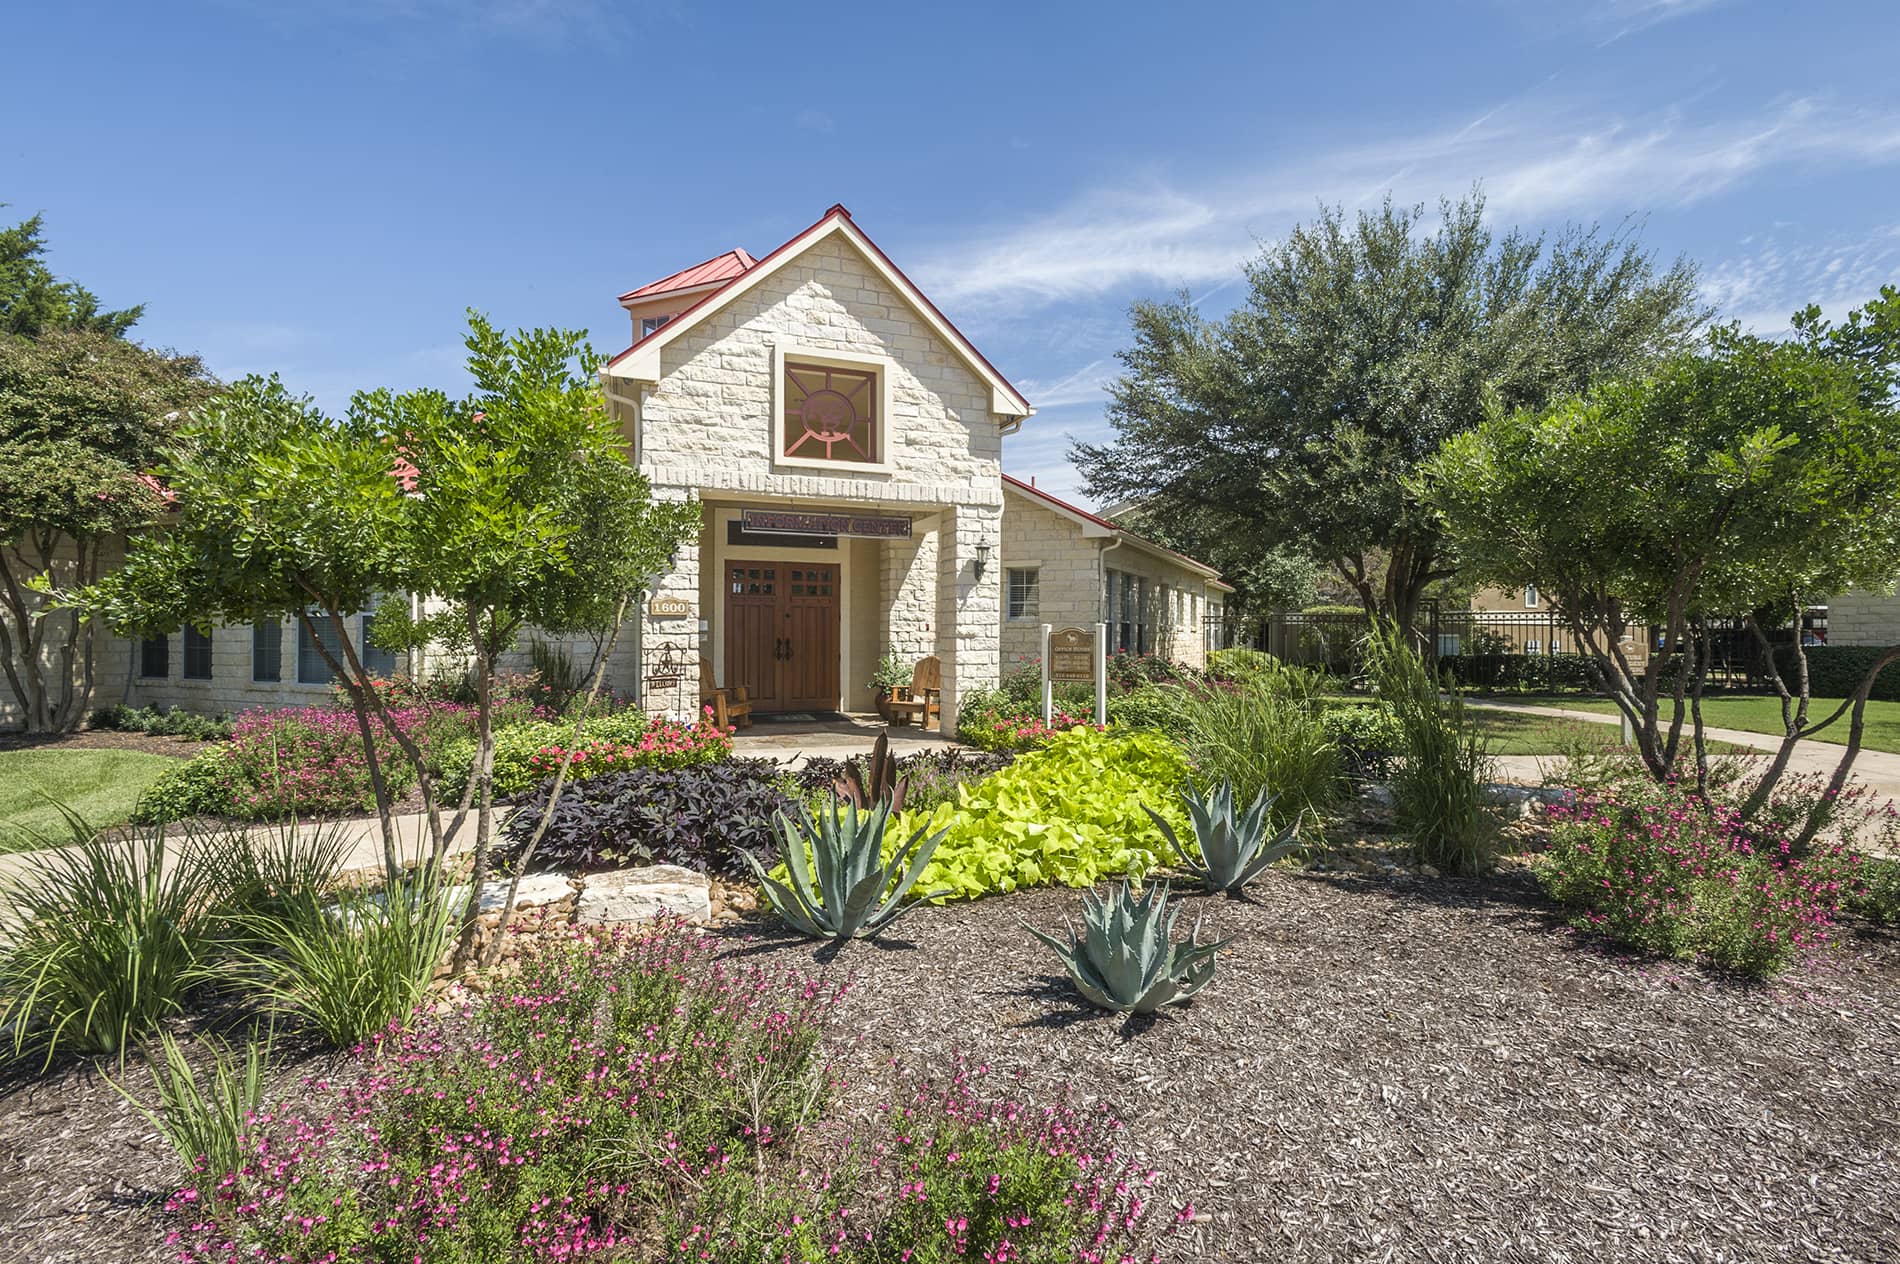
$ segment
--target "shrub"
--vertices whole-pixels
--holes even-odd
[[[1485,740],[1456,690],[1441,697],[1439,685],[1403,629],[1386,623],[1366,641],[1368,673],[1382,702],[1395,715],[1402,738],[1398,762],[1391,779],[1396,823],[1410,841],[1415,859],[1449,873],[1472,874],[1481,871],[1487,859],[1495,821],[1484,795],[1484,781],[1490,765]]]
[[[565,788],[532,863],[535,868],[588,871],[645,863],[671,863],[735,877],[746,872],[740,851],[772,849],[772,817],[793,802],[778,783],[779,769],[771,759],[735,759],[670,769],[642,768],[587,779]],[[543,787],[517,800],[495,851],[498,867],[514,867],[546,806],[549,787]]]
[[[1108,698],[1107,712],[1109,723],[1114,728],[1126,730],[1149,730],[1177,738],[1185,736],[1190,721],[1183,688],[1149,685]]]
[[[1474,653],[1439,655],[1438,669],[1462,687],[1481,690],[1593,692],[1601,687],[1595,663],[1588,655],[1576,653],[1521,653],[1508,651],[1494,654]]]
[[[176,706],[163,710],[155,706],[140,707],[110,706],[93,711],[90,720],[91,728],[141,732],[155,736],[174,736],[193,741],[220,741],[230,739],[234,722],[228,712],[212,716],[186,711]]]
[[[494,791],[498,797],[517,795],[555,776],[565,758],[571,782],[634,768],[674,768],[717,761],[731,755],[731,737],[708,718],[695,726],[664,719],[652,721],[634,709],[590,718],[582,722],[578,743],[571,722],[538,721],[495,732]],[[466,737],[449,750],[443,758],[443,794],[454,799],[464,793],[476,753],[475,739]]]
[[[1831,843],[1808,858],[1797,859],[1789,842],[1744,823],[1732,806],[1704,801],[1673,786],[1586,795],[1550,808],[1550,845],[1536,866],[1539,879],[1552,898],[1573,911],[1574,924],[1641,951],[1685,959],[1698,958],[1756,978],[1774,974],[1804,949],[1825,943],[1840,902],[1856,889],[1859,858]]]
[[[360,727],[355,714],[346,708],[311,706],[246,712],[237,721],[231,743],[221,752],[232,815],[253,819],[350,814],[373,808],[375,799]],[[373,717],[371,731],[379,761],[392,796],[403,792],[415,781],[414,771],[391,732]],[[407,708],[391,711],[393,724],[420,741],[425,721],[443,709]]]
[[[1883,646],[1866,646],[1825,645],[1806,647],[1811,697],[1844,699],[1852,694],[1883,651]],[[1900,665],[1890,665],[1876,679],[1869,698],[1880,701],[1900,702]],[[1775,650],[1777,666],[1792,691],[1796,672],[1792,646],[1780,646]]]
[[[895,819],[885,847],[925,825],[949,830],[913,889],[921,893],[947,891],[952,899],[1039,885],[1089,886],[1106,877],[1143,874],[1156,864],[1150,808],[1185,830],[1187,822],[1174,792],[1190,772],[1185,754],[1175,742],[1153,733],[1114,734],[1077,726],[980,782],[960,789],[958,806],[942,805],[932,812],[907,811]]]
[[[1343,788],[1338,748],[1321,721],[1323,679],[1316,673],[1274,662],[1272,666],[1232,682],[1188,688],[1182,692],[1186,722],[1183,742],[1194,766],[1194,781],[1204,789],[1225,782],[1242,801],[1251,802],[1264,793],[1275,796],[1269,820],[1276,829],[1300,820],[1317,821],[1338,804]]]
[[[1362,780],[1383,781],[1391,777],[1404,740],[1403,729],[1393,711],[1381,702],[1328,705],[1320,713],[1321,728],[1337,747],[1342,767],[1348,775]]]
[[[1212,680],[1229,681],[1236,680],[1248,675],[1271,670],[1278,661],[1263,651],[1246,647],[1233,647],[1213,651],[1207,657],[1206,675]]]
[[[1849,891],[1845,904],[1846,909],[1882,926],[1900,926],[1900,860],[1892,857],[1866,858],[1860,869],[1859,884]]]
[[[162,824],[196,817],[229,815],[233,808],[231,787],[226,764],[226,748],[213,746],[165,771],[142,792],[133,810],[132,821],[142,824]]]
[[[164,863],[168,839],[164,827],[142,830],[123,840],[105,840],[78,818],[69,816],[72,845],[39,853],[32,867],[21,871],[0,900],[0,1028],[12,1028],[16,1055],[32,1044],[44,1045],[47,1060],[66,1050],[118,1054],[180,1008],[209,947],[209,925],[204,913],[212,891],[206,872],[189,844],[173,863]]]
[[[240,951],[261,992],[275,1007],[309,1022],[333,1045],[347,1049],[370,1035],[401,1024],[422,998],[449,945],[459,901],[430,880],[407,878],[378,890],[344,888],[335,904],[308,890],[291,894],[274,911],[239,920],[251,946]]]
[[[832,1110],[832,1081],[817,1052],[840,990],[813,977],[712,959],[708,944],[671,925],[642,934],[584,935],[525,947],[518,972],[455,1014],[419,1018],[413,1030],[387,1033],[331,1083],[311,1084],[296,1108],[264,1112],[236,1173],[209,1173],[166,1203],[181,1224],[178,1244],[189,1258],[315,1260],[639,1259],[911,1261],[1132,1259],[1149,1180],[1105,1144],[1114,1122],[1056,1105],[1033,1107],[1004,1093],[985,1097],[980,1080],[957,1065],[946,1085],[906,1085],[895,1100],[848,1113]]]

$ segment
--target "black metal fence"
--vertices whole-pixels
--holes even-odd
[[[1556,611],[1547,607],[1520,611],[1441,609],[1437,602],[1423,603],[1414,627],[1419,648],[1435,665],[1469,688],[1487,691],[1593,692],[1599,688],[1594,663]],[[1260,647],[1283,660],[1350,677],[1361,672],[1362,642],[1369,626],[1364,614],[1331,611],[1281,612],[1271,613],[1263,623]],[[1712,628],[1708,685],[1720,688],[1756,688],[1767,686],[1760,646],[1741,620],[1720,620]],[[1631,627],[1622,638],[1622,651],[1633,669],[1642,672],[1663,655],[1661,628]],[[1827,632],[1826,608],[1815,608],[1803,616],[1802,635],[1806,644],[1825,644]],[[1769,633],[1770,643],[1787,644],[1793,637],[1792,623]]]

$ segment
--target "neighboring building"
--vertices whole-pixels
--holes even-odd
[[[1827,645],[1883,647],[1900,644],[1900,594],[1851,591],[1831,598],[1827,606]]]
[[[1493,651],[1528,654],[1584,653],[1561,616],[1533,584],[1517,591],[1485,586],[1472,594],[1467,611],[1443,611],[1440,617],[1439,654],[1457,654],[1468,652],[1487,642]],[[1647,661],[1645,626],[1633,625],[1625,630],[1621,646],[1632,665]]]
[[[1034,409],[837,205],[812,225],[763,258],[736,249],[621,295],[634,342],[601,370],[607,400],[656,496],[701,503],[699,536],[679,550],[609,663],[608,684],[657,710],[696,711],[703,662],[721,685],[747,687],[757,711],[870,711],[870,677],[887,650],[908,662],[934,653],[942,662],[944,730],[954,730],[958,701],[969,689],[997,682],[1006,656],[1035,655],[1037,624],[1111,622],[1117,644],[1198,663],[1208,620],[1219,618],[1229,589],[1214,571],[1001,474],[1002,443]],[[130,686],[100,689],[98,705],[126,700],[210,711],[318,700],[328,693],[328,672],[293,624],[176,635],[143,647],[105,638],[100,661],[131,673]],[[418,670],[423,664],[381,661],[382,670]],[[577,662],[586,663],[591,645],[569,642]]]
[[[1215,569],[1116,526],[1113,522],[1068,503],[1030,484],[1004,474],[1002,666],[1006,671],[1036,660],[1040,651],[1040,627],[1107,625],[1111,648],[1132,653],[1151,653],[1192,666],[1203,666],[1207,649],[1218,647],[1227,595],[1233,591]]]

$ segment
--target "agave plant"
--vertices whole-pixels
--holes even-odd
[[[1298,847],[1297,820],[1268,841],[1266,820],[1275,796],[1263,791],[1246,811],[1236,814],[1232,784],[1224,781],[1200,797],[1189,786],[1180,792],[1192,823],[1198,855],[1190,853],[1180,842],[1170,824],[1152,809],[1145,809],[1183,865],[1209,890],[1237,894],[1269,866],[1292,853]]]
[[[1093,1004],[1115,1012],[1145,1014],[1188,999],[1208,983],[1215,971],[1215,953],[1232,939],[1199,943],[1199,920],[1185,943],[1173,941],[1174,912],[1168,910],[1166,887],[1152,885],[1137,899],[1125,881],[1112,901],[1089,892],[1083,896],[1083,932],[1079,934],[1071,927],[1067,944],[1030,926],[1030,931],[1056,951],[1083,996]]]
[[[944,893],[938,892],[909,903],[903,902],[948,829],[929,834],[925,825],[903,843],[888,863],[883,860],[882,845],[893,804],[885,799],[864,810],[855,803],[833,797],[815,814],[801,803],[794,815],[781,811],[773,823],[788,881],[775,880],[751,852],[741,853],[761,884],[766,901],[787,923],[805,934],[835,941],[877,935],[923,901]]]

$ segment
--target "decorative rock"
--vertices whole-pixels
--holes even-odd
[[[1435,879],[1441,877],[1441,873],[1437,868],[1429,864],[1423,864],[1418,867],[1418,873],[1426,878]]]
[[[554,903],[569,897],[573,893],[569,877],[561,873],[537,873],[523,875],[516,897],[516,910]],[[480,910],[484,913],[499,913],[506,899],[509,880],[492,880],[483,884],[480,900]]]
[[[578,921],[593,923],[646,922],[667,913],[695,922],[705,922],[711,918],[710,881],[705,875],[679,866],[657,865],[589,875],[579,898]]]

